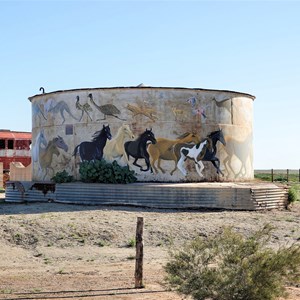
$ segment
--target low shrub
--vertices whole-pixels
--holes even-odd
[[[254,174],[254,177],[257,179],[265,181],[271,181],[271,175],[269,174]]]
[[[57,172],[51,179],[52,180],[56,183],[65,183],[72,182],[74,181],[74,177],[73,176],[68,174],[68,172],[66,172],[65,170],[61,172]]]
[[[279,176],[274,178],[274,182],[286,182],[287,180],[287,178],[283,176]]]
[[[213,300],[272,300],[285,295],[285,286],[286,282],[295,283],[299,281],[300,261],[300,245],[295,244],[289,247],[284,247],[277,250],[271,249],[266,246],[271,236],[272,227],[266,226],[247,238],[229,228],[224,228],[219,234],[213,235],[206,239],[202,238],[198,238],[186,245],[182,250],[178,250],[171,255],[171,259],[165,267],[167,274],[167,282],[180,293],[191,296],[193,299],[202,300],[210,299]]]
[[[296,188],[292,187],[290,187],[288,191],[288,202],[289,204],[294,202],[298,200],[298,190],[297,192]]]
[[[131,248],[135,247],[136,245],[136,239],[134,238],[132,238],[128,240],[126,244],[126,247]]]
[[[94,161],[85,161],[80,163],[79,174],[80,172],[80,177],[83,182],[94,183],[124,183],[122,184],[132,183],[138,181],[134,174],[134,171],[131,171],[128,166],[121,167],[116,161],[109,163],[104,160],[96,160]]]

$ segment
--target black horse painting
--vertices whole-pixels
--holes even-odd
[[[218,130],[211,133],[204,139],[197,144],[177,144],[174,149],[177,157],[177,167],[186,177],[187,173],[183,166],[185,160],[190,159],[194,161],[196,168],[196,170],[200,177],[203,177],[202,172],[204,168],[202,161],[210,161],[216,169],[218,174],[224,175],[220,168],[220,161],[218,157],[216,157],[217,148],[216,145],[218,141],[222,143],[225,147],[226,144],[223,133],[221,129]],[[175,148],[179,148],[179,151]]]
[[[108,138],[110,140],[112,137],[110,130],[109,125],[105,126],[104,124],[102,130],[98,131],[94,133],[93,138],[91,142],[85,141],[76,146],[73,153],[73,156],[75,156],[79,153],[81,160],[82,161],[84,161],[101,160],[103,156],[103,150],[106,144]]]
[[[140,168],[140,172],[141,171],[147,172],[150,168],[150,163],[149,154],[147,150],[147,147],[149,143],[155,144],[156,140],[151,128],[150,130],[146,129],[146,131],[141,134],[135,141],[129,141],[124,144],[125,153],[126,153],[125,157],[127,158],[127,162],[129,165],[129,157],[131,156],[135,159],[133,163],[133,165],[134,165]],[[147,168],[143,170],[143,167],[137,163],[138,159],[145,159],[146,164]],[[151,173],[153,172],[151,167]]]

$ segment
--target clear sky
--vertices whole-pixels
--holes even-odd
[[[284,168],[296,169],[300,168],[300,115],[300,98],[298,94],[300,85],[300,1],[125,1],[0,1],[0,95],[1,99],[0,120],[0,128],[21,131],[31,131],[31,107],[28,97],[40,93],[39,89],[42,85],[47,92],[66,89],[123,86],[135,86],[141,83],[152,86],[203,88],[232,90],[251,94],[257,97],[254,103],[254,165],[255,169],[274,168]]]

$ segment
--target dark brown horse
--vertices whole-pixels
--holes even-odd
[[[133,165],[134,165],[140,168],[140,172],[141,171],[147,172],[150,168],[150,161],[149,154],[147,150],[147,147],[149,143],[155,144],[156,140],[154,134],[151,128],[151,130],[146,129],[146,131],[139,136],[135,141],[129,141],[124,144],[125,152],[126,153],[125,157],[127,160],[127,164],[129,164],[129,157],[131,156],[135,159],[133,163]],[[138,159],[144,159],[146,163],[147,167],[145,170],[141,165],[137,164]],[[153,172],[151,167],[151,173]]]
[[[105,146],[108,138],[110,140],[112,137],[110,130],[109,125],[105,126],[104,124],[102,130],[98,131],[94,133],[93,138],[91,142],[85,141],[76,146],[73,152],[73,156],[75,156],[79,153],[81,160],[82,161],[84,161],[101,160],[103,156],[103,149]]]

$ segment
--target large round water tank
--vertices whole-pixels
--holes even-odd
[[[39,94],[29,98],[32,105],[32,148],[33,180],[50,180],[56,172],[65,170],[79,180],[79,165],[82,160],[104,159],[110,161],[116,160],[121,165],[129,165],[140,181],[177,182],[216,181],[247,181],[253,179],[252,125],[254,95],[231,91],[183,88],[173,88],[137,86],[139,87],[121,87],[65,90]],[[104,134],[110,128],[111,139]]]

